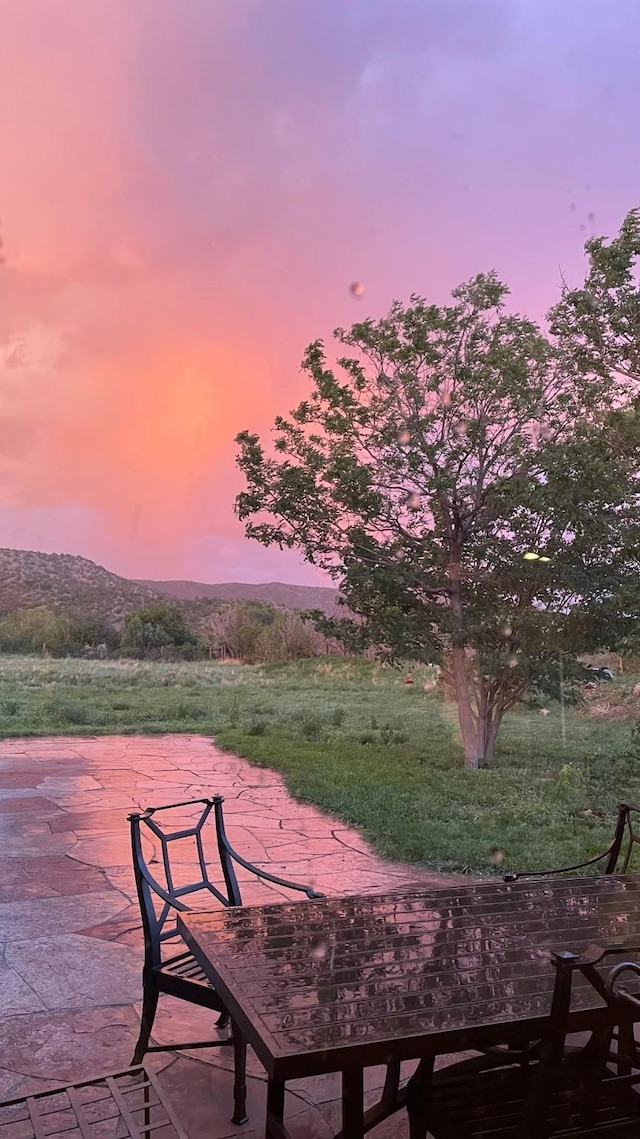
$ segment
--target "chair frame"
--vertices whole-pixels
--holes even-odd
[[[140,1033],[131,1063],[138,1066],[146,1053],[204,1048],[234,1046],[234,1111],[231,1122],[238,1124],[246,1122],[246,1043],[235,1025],[231,1025],[231,1036],[209,1040],[161,1045],[149,1043],[160,995],[165,994],[220,1013],[215,1026],[222,1029],[229,1025],[229,1015],[220,996],[212,986],[193,977],[200,971],[192,955],[180,938],[180,951],[163,960],[164,944],[179,938],[175,921],[168,924],[171,916],[191,909],[184,899],[203,890],[224,907],[243,905],[234,863],[261,879],[281,887],[304,893],[309,900],[325,896],[311,887],[282,878],[258,867],[246,859],[231,846],[226,833],[223,810],[224,796],[214,795],[149,808],[129,814],[134,875],[141,912],[144,942],[143,999]],[[194,838],[200,875],[200,880],[184,885],[175,885],[169,850],[172,841]],[[210,878],[203,843],[203,828],[213,812],[219,861],[226,893],[216,887]],[[193,826],[164,831],[155,819],[164,812],[199,805],[203,808]],[[163,886],[151,872],[142,848],[142,830],[144,826],[160,843],[161,855],[167,886]],[[158,915],[154,903],[154,895],[163,904]]]
[[[567,1061],[585,1064],[578,1086],[584,1087],[585,1101],[598,1086],[609,1083],[619,1089],[640,1084],[640,1049],[634,1038],[633,1026],[640,1020],[640,998],[618,982],[628,973],[640,978],[640,962],[625,960],[613,967],[605,980],[597,967],[608,957],[640,952],[640,945],[614,945],[604,948],[594,944],[583,954],[568,952],[553,952],[551,956],[556,975],[548,1025],[543,1037],[527,1057],[505,1058],[502,1066],[515,1071],[526,1072],[531,1062],[535,1063],[528,1091],[523,1101],[523,1112],[516,1134],[518,1139],[546,1139],[551,1132],[548,1116],[560,1072]],[[410,1139],[424,1139],[434,1122],[430,1117],[431,1086],[470,1075],[476,1079],[497,1066],[494,1059],[465,1061],[445,1068],[433,1077],[434,1058],[430,1057],[420,1062],[406,1089],[406,1101],[410,1126]],[[603,1000],[604,1008],[594,1015],[590,1039],[581,1050],[566,1047],[573,980],[577,972],[582,973]],[[447,1128],[441,1132],[436,1119],[434,1137],[454,1134]],[[611,1052],[612,1039],[617,1041],[617,1052]],[[615,1062],[615,1071],[607,1066]],[[584,1114],[589,1118],[588,1103]],[[640,1135],[640,1115],[637,1129]]]
[[[640,807],[631,804],[623,803],[618,805],[616,826],[611,843],[600,853],[578,864],[556,868],[505,873],[503,880],[508,883],[514,882],[522,878],[542,877],[567,874],[603,863],[604,867],[601,872],[604,876],[619,873],[626,873],[629,865],[634,844],[640,845],[640,835],[635,832],[632,819],[632,813],[640,814]],[[628,844],[621,868],[618,864],[626,832],[628,836]]]
[[[95,1126],[117,1123],[119,1135],[125,1127],[127,1139],[149,1139],[158,1128],[168,1138],[170,1132],[172,1139],[188,1139],[166,1095],[161,1090],[154,1074],[140,1066],[16,1098],[0,1103],[0,1133],[7,1127],[29,1126],[33,1135],[38,1139],[46,1135],[53,1139],[63,1139],[76,1129],[84,1139],[91,1139],[95,1134]],[[128,1100],[133,1093],[143,1093],[142,1105],[135,1105]],[[83,1100],[84,1089],[95,1089],[97,1094],[93,1099]],[[92,1119],[91,1107],[102,1104],[99,1118]],[[155,1118],[155,1109],[159,1109],[163,1119]],[[145,1117],[140,1122],[135,1118],[141,1111]]]

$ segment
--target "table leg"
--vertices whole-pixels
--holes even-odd
[[[248,1118],[246,1112],[246,1066],[247,1046],[243,1036],[234,1022],[232,1027],[234,1058],[234,1110],[231,1122],[239,1126],[246,1123]]]
[[[285,1083],[269,1079],[267,1091],[266,1120],[265,1139],[280,1139],[284,1133],[284,1123]]]
[[[364,1133],[364,1072],[362,1068],[356,1068],[343,1071],[342,1076],[342,1135],[351,1139],[363,1139]]]

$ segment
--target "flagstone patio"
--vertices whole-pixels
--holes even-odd
[[[291,798],[279,776],[219,751],[209,738],[183,736],[0,740],[0,1058],[0,1100],[129,1065],[139,1026],[142,951],[139,912],[135,897],[126,816],[130,810],[215,793],[224,794],[229,839],[246,857],[278,874],[314,885],[326,894],[372,892],[409,882],[443,885],[449,880],[406,865],[388,863],[374,854],[358,832]],[[235,1135],[256,1139],[264,1133],[265,1081],[260,1062],[249,1056],[249,1123],[242,1128],[231,1125],[231,1056],[228,1049],[187,1053],[154,1054],[151,1059],[191,1139],[222,1139]],[[301,1139],[329,1139],[340,1123],[340,1077],[330,1075],[291,1083],[287,1108],[292,1135]],[[156,1042],[211,1036],[211,1014],[163,997],[153,1031]],[[375,1130],[376,1139],[406,1136],[406,1120],[399,1114]],[[279,891],[253,882],[243,893],[245,902],[273,901]],[[372,1101],[383,1081],[383,1069],[370,1069],[366,1082]]]

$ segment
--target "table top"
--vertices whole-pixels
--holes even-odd
[[[534,1036],[549,1013],[554,977],[549,950],[581,951],[592,945],[640,944],[640,875],[523,880],[507,884],[500,881],[436,890],[409,889],[391,893],[234,908],[204,913],[180,913],[178,923],[181,934],[272,1077],[281,1079],[435,1053],[460,1050],[493,1040],[503,1040],[514,1030]],[[573,1013],[575,1028],[580,1029],[580,1014],[599,1006],[595,992],[587,983],[575,987]]]

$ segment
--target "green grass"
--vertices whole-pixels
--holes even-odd
[[[511,867],[534,867],[576,861],[598,850],[608,840],[615,803],[621,798],[640,799],[640,759],[630,757],[631,721],[590,717],[568,708],[563,732],[559,706],[551,704],[548,716],[521,707],[506,719],[490,771],[465,771],[459,745],[455,709],[432,690],[429,669],[416,669],[414,686],[404,686],[402,674],[361,660],[314,660],[286,666],[234,666],[211,663],[163,664],[131,661],[97,662],[0,657],[0,736],[24,735],[186,732],[216,735],[218,743],[256,763],[280,770],[294,796],[319,805],[360,828],[381,853],[440,869],[495,873]],[[624,704],[637,677],[628,677],[607,688]]]

